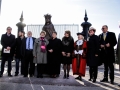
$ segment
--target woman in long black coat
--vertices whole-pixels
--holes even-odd
[[[57,32],[53,32],[52,35],[52,39],[49,39],[49,43],[47,47],[48,49],[48,59],[49,73],[51,76],[51,77],[55,78],[55,77],[59,76],[60,72],[61,57],[62,56],[61,52],[62,44],[61,40],[57,38]]]
[[[63,55],[62,60],[64,71],[64,77],[62,78],[66,78],[69,79],[70,63],[71,65],[72,63],[72,55],[74,48],[74,41],[71,35],[70,31],[65,31],[65,35],[62,39],[62,57]],[[67,73],[67,74],[66,75],[66,73]]]
[[[89,30],[89,39],[87,43],[87,48],[88,46],[87,53],[87,64],[89,67],[89,71],[90,77],[89,81],[91,81],[92,78],[94,83],[95,81],[96,83],[98,69],[99,61],[99,54],[98,56],[99,52],[99,40],[98,36],[95,35],[95,33],[96,29],[91,27]]]

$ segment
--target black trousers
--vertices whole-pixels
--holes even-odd
[[[97,79],[98,70],[98,66],[89,66],[89,71],[90,79]]]
[[[45,64],[37,64],[37,75],[42,75],[44,72],[45,68]]]
[[[26,50],[25,54],[25,58],[24,61],[25,59],[24,64],[25,69],[24,70],[24,74],[25,76],[29,74],[32,75],[34,75],[35,68],[35,64],[33,62],[33,51],[31,50]]]
[[[111,81],[114,81],[114,67],[113,63],[104,63],[104,78],[108,78],[108,67],[110,71],[110,77]]]
[[[13,58],[11,57],[7,57],[3,56],[2,58],[1,67],[1,74],[5,73],[4,72],[5,62],[8,61],[8,74],[11,74],[11,70],[12,68],[11,63]]]

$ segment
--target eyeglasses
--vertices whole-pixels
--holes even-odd
[[[102,28],[103,31],[105,28]]]
[[[6,30],[10,30],[12,29],[8,29]]]

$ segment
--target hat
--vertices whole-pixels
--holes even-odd
[[[85,36],[84,33],[78,32],[77,35],[80,35]]]
[[[93,30],[95,33],[96,31],[96,29],[94,27],[90,27],[88,31]]]

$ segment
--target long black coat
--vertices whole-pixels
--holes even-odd
[[[2,48],[1,56],[8,56],[13,57],[14,53],[15,45],[15,35],[11,34],[9,35],[11,36],[7,36],[7,32],[6,34],[3,34],[1,38],[1,42]],[[3,53],[3,49],[9,47],[7,46],[11,47],[10,53]]]
[[[96,57],[95,54],[99,55],[99,40],[98,36],[94,35],[90,36],[90,37],[87,43],[87,49],[88,47],[87,52],[87,65],[90,66],[98,66],[100,64],[99,61],[99,57]]]
[[[115,33],[111,32],[107,32],[106,40],[104,42],[103,35],[104,34],[101,34],[99,35],[100,45],[104,45],[108,43],[110,44],[110,47],[105,47],[105,49],[101,48],[101,59],[103,63],[114,63],[115,61],[114,47],[117,43],[117,42],[116,38]]]
[[[22,40],[25,38],[21,39],[19,36],[17,39],[16,37],[15,49],[15,56],[16,54],[15,58],[19,58],[20,60],[21,56],[21,50]]]
[[[60,64],[61,62],[61,58],[62,54],[61,53],[62,49],[61,51],[62,47],[62,43],[60,39],[56,38],[54,39],[49,39],[49,43],[47,47],[48,50],[52,49],[54,51],[52,53],[48,52],[48,64],[57,64],[55,63]]]

